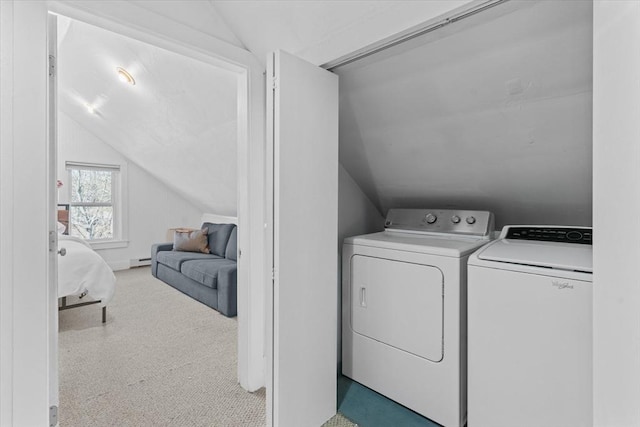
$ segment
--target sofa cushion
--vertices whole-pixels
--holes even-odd
[[[237,262],[220,258],[220,259],[200,260],[193,260],[182,262],[181,270],[182,274],[204,285],[217,290],[218,272],[222,266],[235,266]]]
[[[174,269],[175,270],[180,271],[183,262],[191,260],[208,260],[221,259],[221,257],[215,255],[192,252],[166,251],[158,252],[156,259],[158,263],[163,264]]]
[[[238,228],[236,227],[235,227],[232,232],[229,239],[226,250],[225,254],[225,258],[232,260],[237,261],[237,232]]]
[[[232,231],[236,226],[233,224],[216,224],[205,222],[201,228],[208,228],[208,244],[210,253],[224,258],[228,241]]]

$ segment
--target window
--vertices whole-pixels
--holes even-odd
[[[117,240],[121,238],[118,204],[119,196],[120,166],[114,165],[103,165],[67,162],[66,167],[69,172],[70,191],[69,202],[69,234],[90,241],[98,241]]]

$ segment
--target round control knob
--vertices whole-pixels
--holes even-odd
[[[428,224],[432,224],[436,222],[437,218],[437,216],[431,213],[428,213],[425,217],[426,221]]]
[[[459,216],[455,215],[451,217],[451,222],[455,224],[458,224],[461,220],[461,218]]]
[[[476,221],[475,217],[471,216],[470,216],[466,218],[466,222],[471,225],[475,223]]]

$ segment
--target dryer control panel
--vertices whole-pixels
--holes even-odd
[[[429,209],[390,209],[387,214],[385,225],[385,230],[410,232],[419,233],[440,233],[466,235],[480,237],[490,237],[494,227],[494,217],[492,213],[487,211],[457,210]]]
[[[588,227],[571,227],[549,226],[507,226],[503,238],[515,240],[527,240],[551,242],[571,243],[592,245],[592,228]]]

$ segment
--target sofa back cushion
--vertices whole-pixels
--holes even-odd
[[[230,236],[229,241],[227,245],[225,256],[228,259],[232,260],[237,261],[237,227],[234,227],[234,228]]]
[[[201,228],[208,228],[208,244],[211,255],[212,254],[224,257],[229,239],[230,236],[233,230],[236,226],[233,224],[216,224],[205,222]]]

